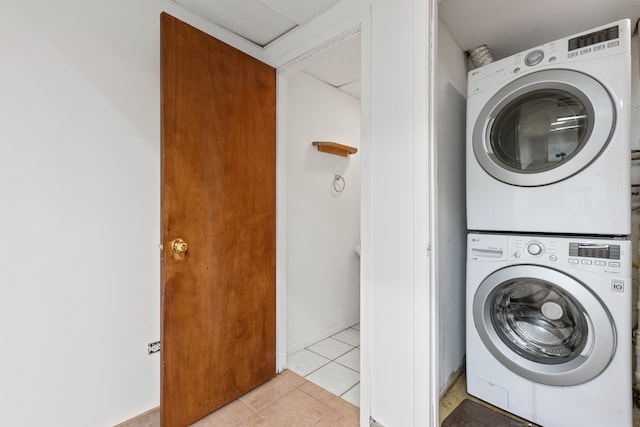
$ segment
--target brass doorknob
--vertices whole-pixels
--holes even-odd
[[[174,253],[178,255],[180,255],[187,251],[188,247],[187,243],[182,239],[180,238],[176,238],[178,239],[174,239],[171,243],[171,248]]]

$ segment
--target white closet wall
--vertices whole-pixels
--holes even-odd
[[[290,354],[358,322],[360,311],[360,258],[354,249],[360,238],[360,153],[344,157],[317,151],[311,141],[331,141],[356,148],[360,147],[360,101],[300,71],[287,80],[287,175],[288,263],[287,286],[288,290],[287,351]],[[339,193],[332,188],[336,173],[345,179],[337,184],[339,189],[344,183],[344,190]]]
[[[436,83],[437,87],[436,135],[438,193],[437,198],[437,277],[439,317],[439,370],[438,379],[439,391],[441,395],[454,379],[456,374],[462,367],[465,351],[465,279],[466,239],[465,186],[466,64],[466,55],[453,39],[445,26],[440,22],[438,30],[438,63]]]

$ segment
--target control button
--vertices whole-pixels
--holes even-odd
[[[609,42],[607,45],[608,48],[619,46],[619,41],[611,41],[613,42]]]
[[[609,262],[609,266],[614,267],[620,267],[620,263],[618,262]]]
[[[567,54],[569,55],[566,57],[570,58],[578,56],[578,51],[574,51]]]
[[[514,74],[519,72],[522,70],[518,67],[517,67],[513,70]]]
[[[597,45],[592,48],[594,49],[592,50],[597,51],[605,49],[605,45],[603,44],[599,44],[601,45]]]
[[[580,51],[580,55],[587,54],[587,53],[591,53],[591,48],[586,48],[581,50]]]
[[[568,260],[569,264],[577,264],[579,263],[578,259],[570,258]]]
[[[521,256],[520,252],[515,252],[513,256],[516,258],[520,258]]]
[[[553,255],[551,255],[550,257],[549,255],[549,260],[552,261],[557,261],[557,256]]]
[[[595,265],[600,266],[606,266],[606,262],[604,261],[595,261]]]
[[[536,65],[542,61],[544,57],[544,52],[541,50],[534,50],[526,55],[524,63],[528,66],[532,66]]]
[[[592,265],[592,261],[590,260],[581,260],[581,264],[586,265]]]
[[[526,249],[529,254],[533,256],[537,256],[541,255],[543,251],[543,247],[541,243],[536,242],[532,242],[527,245]]]
[[[550,57],[548,61],[551,63],[555,62],[557,60],[556,56],[551,56],[553,57]]]

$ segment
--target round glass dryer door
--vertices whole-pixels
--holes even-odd
[[[615,127],[615,107],[607,90],[596,80],[582,73],[568,70],[547,70],[528,74],[506,85],[491,98],[481,112],[475,125],[472,138],[475,157],[484,170],[498,180],[517,186],[539,186],[551,184],[565,179],[577,173],[594,161],[607,145]]]
[[[587,287],[572,277],[553,269],[530,265],[516,265],[497,270],[483,281],[476,292],[473,303],[473,316],[475,327],[485,347],[504,365],[517,374],[534,382],[554,386],[566,386],[580,384],[595,378],[606,368],[614,354],[616,346],[616,334],[612,318],[604,305]]]

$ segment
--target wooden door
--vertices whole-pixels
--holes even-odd
[[[187,426],[275,376],[276,317],[275,312],[275,192],[276,78],[274,69],[163,12],[161,19],[162,212],[161,229],[163,246],[161,312],[161,419],[164,427]],[[182,237],[188,246],[186,252],[178,255],[172,252],[171,241]]]

